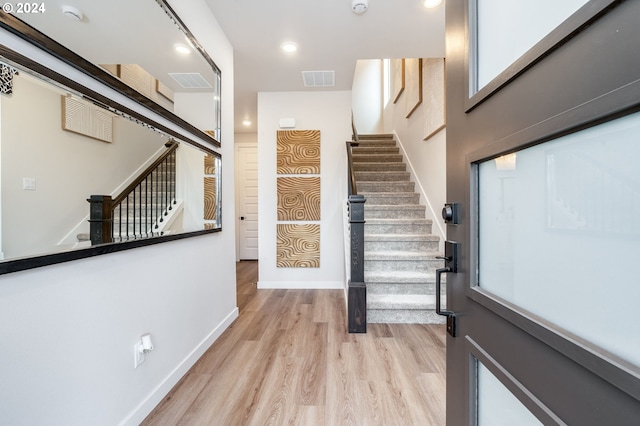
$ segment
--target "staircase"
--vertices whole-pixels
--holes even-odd
[[[109,195],[91,195],[89,199],[90,205],[90,232],[89,238],[92,245],[152,237],[165,234],[171,218],[175,216],[176,211],[180,210],[176,200],[176,151],[179,144],[170,139],[165,145],[167,149],[117,195],[113,197]]]
[[[392,135],[359,135],[360,146],[353,148],[353,162],[358,194],[366,196],[365,211],[365,246],[364,267],[367,290],[367,323],[443,323],[445,318],[435,314],[435,270],[444,264],[438,259],[439,237],[431,234],[432,221],[425,218],[425,206],[419,204],[419,194],[414,190],[415,183],[410,181],[410,175]]]

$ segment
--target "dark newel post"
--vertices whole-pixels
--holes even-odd
[[[351,251],[350,256],[351,262],[350,266],[351,270],[348,292],[348,328],[350,333],[366,333],[366,286],[364,280],[364,208],[365,198],[361,195],[349,195],[349,219],[350,225]]]
[[[112,208],[112,196],[96,195],[91,195],[87,201],[90,203],[90,216],[89,220],[90,224],[90,236],[91,244],[94,245],[112,242],[112,229],[113,225]]]

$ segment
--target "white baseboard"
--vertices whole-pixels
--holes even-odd
[[[219,325],[213,329],[206,338],[202,340],[190,354],[151,392],[146,399],[139,404],[127,418],[120,423],[120,425],[127,426],[139,425],[160,402],[205,352],[229,326],[240,315],[237,306]]]
[[[344,283],[339,281],[324,282],[306,281],[293,281],[281,282],[267,281],[269,282],[262,281],[258,281],[257,286],[258,289],[344,289]]]

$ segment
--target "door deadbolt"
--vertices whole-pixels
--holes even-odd
[[[442,217],[446,224],[458,224],[459,222],[458,203],[448,203],[443,206],[442,212]]]

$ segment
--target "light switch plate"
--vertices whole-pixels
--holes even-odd
[[[23,190],[36,190],[36,179],[34,178],[23,178]]]

